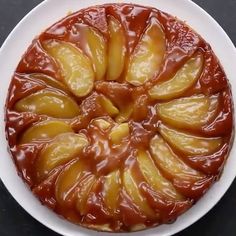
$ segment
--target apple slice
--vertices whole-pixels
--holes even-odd
[[[118,79],[123,71],[125,62],[126,46],[126,40],[124,31],[119,21],[113,17],[110,17],[108,25],[110,38],[109,37],[108,50],[108,69],[107,76],[108,80],[114,80]]]
[[[89,144],[88,140],[86,136],[82,134],[66,133],[59,135],[56,137],[47,145],[45,147],[41,152],[36,160],[36,163],[35,163],[37,179],[41,181],[47,177],[50,171],[57,167],[58,166],[67,162],[71,160],[82,151],[84,147],[85,147]]]
[[[164,57],[166,46],[165,40],[165,36],[159,24],[158,23],[156,18],[152,18],[149,24],[140,41],[136,47],[133,54],[130,59],[126,80],[133,85],[138,86],[143,84],[154,77],[154,75],[158,72],[160,68]]]
[[[109,99],[104,96],[100,96],[98,99],[101,105],[108,114],[109,116],[113,117],[119,114],[119,111]]]
[[[19,112],[31,112],[42,115],[46,115],[57,118],[72,118],[80,114],[80,110],[79,107],[75,101],[68,96],[65,95],[60,93],[53,92],[49,90],[42,90],[26,97],[20,100],[15,104],[14,109]]]
[[[128,123],[124,123],[120,124],[114,127],[111,131],[109,135],[109,137],[112,143],[116,145],[121,143],[121,141],[125,138],[129,136],[129,127]]]
[[[167,81],[160,83],[156,85],[149,91],[149,96],[150,94],[151,98],[156,99],[163,100],[176,98],[192,86],[196,82],[200,75],[201,74],[204,61],[202,54],[199,53],[195,55],[195,56],[188,60],[186,64],[176,73],[174,77]]]
[[[154,159],[157,166],[165,173],[168,173],[166,174],[172,178],[170,179],[176,178],[180,179],[184,181],[189,181],[194,182],[204,178],[205,176],[199,172],[193,169],[187,165],[175,154],[172,151],[166,142],[158,135],[157,135],[151,140],[150,145],[150,149],[152,156]]]
[[[90,191],[94,185],[95,183],[96,185],[96,179],[95,175],[91,174],[92,175],[85,176],[87,177],[82,179],[84,180],[81,180],[78,186],[77,199],[76,204],[76,208],[80,213],[81,215],[85,215],[86,211],[86,204]]]
[[[47,140],[53,138],[58,135],[62,133],[64,133],[73,132],[72,127],[71,129],[70,125],[65,122],[61,121],[51,120],[53,121],[46,121],[40,122],[34,125],[28,129],[24,132],[20,139],[20,143],[22,144],[25,143],[29,143],[34,141],[43,140]]]
[[[47,53],[51,56],[57,61],[60,66],[64,80],[66,84],[74,95],[81,97],[85,96],[89,94],[93,88],[94,82],[94,77],[95,77],[91,62],[89,58],[79,49],[69,43],[56,40],[51,40],[43,42],[43,46]]]
[[[98,119],[93,120],[93,124],[94,124],[99,128],[104,131],[110,128],[111,127],[111,123],[107,121],[106,120],[101,118],[96,118]]]
[[[222,143],[222,139],[218,137],[210,138],[201,137],[178,131],[170,128],[164,125],[160,125],[159,130],[164,139],[171,145],[175,148],[184,153],[188,155],[205,155],[210,154],[214,152],[220,147]]]
[[[148,204],[146,199],[142,196],[136,182],[130,169],[126,169],[123,174],[123,182],[125,189],[132,200],[135,204],[140,210],[140,211],[144,213],[149,217],[153,218],[155,217],[155,213]]]
[[[118,206],[118,201],[120,189],[120,171],[118,170],[116,171],[114,171],[105,177],[104,190],[104,201],[109,210],[114,214],[115,213]]]
[[[78,185],[79,181],[83,176],[86,171],[87,167],[85,163],[81,160],[77,160],[79,161],[76,161],[60,173],[60,174],[57,179],[55,186],[55,195],[57,200],[59,204],[64,204],[68,202],[69,201],[68,196],[69,198],[70,194],[75,188]]]
[[[133,112],[134,108],[133,109],[133,105],[129,104],[131,105],[127,105],[126,107],[121,108],[120,112],[115,119],[116,122],[119,123],[127,122],[131,116]]]
[[[101,33],[100,33],[94,28],[90,27],[86,27],[85,30],[85,36],[88,46],[88,53],[93,63],[96,77],[97,80],[101,80],[105,75],[107,67],[107,49],[106,42],[104,38]]]
[[[194,96],[190,97],[177,99],[169,102],[157,105],[157,110],[158,114],[163,121],[167,123],[176,127],[183,128],[187,127],[192,128],[200,128],[210,120],[216,113],[218,105],[218,96],[207,97],[203,95]]]
[[[144,224],[137,224],[130,227],[130,232],[134,232],[141,231],[147,228],[148,227]]]
[[[54,78],[44,74],[36,73],[35,74],[31,74],[30,77],[31,78],[35,79],[41,82],[43,82],[48,85],[52,87],[56,88],[62,91],[65,91],[67,93],[69,92],[68,88],[62,83],[59,80],[55,79]]]
[[[162,176],[160,172],[156,166],[155,165],[152,159],[148,153],[143,151],[139,151],[137,156],[137,160],[141,171],[147,182],[153,189],[162,194],[169,199],[174,200],[183,200],[183,196],[180,195],[175,189],[171,182],[170,182]]]

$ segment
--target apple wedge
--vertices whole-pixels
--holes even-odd
[[[90,27],[86,27],[85,30],[85,38],[87,42],[88,46],[88,54],[90,58],[93,63],[96,79],[99,80],[103,79],[105,75],[107,67],[107,48],[106,44],[107,44],[102,34],[98,32],[99,31],[94,28]]]
[[[172,146],[178,150],[188,155],[205,155],[210,154],[214,152],[220,147],[222,143],[222,139],[218,137],[210,138],[208,138],[196,136],[186,133],[172,129],[162,124],[159,128],[160,133],[167,142]]]
[[[69,200],[68,198],[78,184],[80,180],[83,176],[87,169],[88,169],[86,165],[82,160],[77,160],[79,161],[76,161],[63,170],[58,177],[55,186],[55,194],[56,198],[59,203],[60,204],[64,204],[68,202]]]
[[[103,108],[107,113],[109,116],[113,117],[119,114],[119,111],[115,105],[114,107],[114,105],[111,101],[111,100],[104,96],[101,96],[98,98],[99,102]]]
[[[184,181],[188,181],[193,182],[203,179],[205,176],[199,172],[193,169],[186,164],[175,154],[172,151],[166,142],[158,135],[157,135],[151,140],[150,144],[150,148],[151,154],[157,166],[165,173],[173,179],[178,178],[176,179],[180,179]]]
[[[89,174],[88,169],[88,165],[85,164],[83,160],[79,160],[77,161],[76,161],[62,172],[61,173],[58,177],[57,182],[56,180],[55,195],[58,202],[58,203],[62,205],[71,203],[71,201],[75,200],[76,209],[80,212],[82,216],[85,212],[85,208],[88,195],[92,187],[96,180],[95,176],[93,174]]]
[[[49,90],[44,90],[37,92],[26,97],[20,100],[16,103],[14,107],[16,111],[21,112],[32,112],[41,115],[46,115],[57,118],[72,118],[80,114],[80,110],[79,107],[75,101],[71,98],[70,97],[60,93],[53,92]]]
[[[58,89],[67,93],[69,93],[70,92],[66,86],[61,82],[59,80],[55,79],[54,78],[44,74],[36,73],[37,74],[33,74],[29,75],[29,77],[34,79],[40,82],[46,83],[45,84],[57,89]]]
[[[201,128],[205,124],[212,119],[212,117],[216,114],[218,105],[218,96],[209,97],[202,95],[195,96],[177,99],[166,103],[159,104],[156,106],[159,117],[166,123],[171,125],[175,127],[184,128],[188,127],[191,128]]]
[[[126,122],[128,121],[132,114],[134,109],[133,106],[134,105],[129,104],[131,105],[127,105],[126,107],[120,109],[120,113],[116,116],[115,120],[117,123],[121,123]]]
[[[123,174],[123,182],[125,189],[132,200],[139,209],[140,211],[144,213],[149,217],[153,218],[155,217],[155,213],[148,204],[147,200],[142,196],[138,186],[134,178],[131,170],[130,169],[126,169]]]
[[[43,121],[36,124],[32,126],[24,132],[20,139],[20,144],[29,143],[34,141],[43,140],[47,140],[53,138],[58,135],[62,133],[64,133],[73,132],[72,127],[71,129],[70,125],[65,122],[61,121],[51,120],[53,121]]]
[[[94,185],[95,183],[96,185],[96,179],[95,175],[91,174],[91,175],[86,176],[86,178],[83,178],[80,182],[78,186],[77,198],[76,203],[76,208],[81,215],[84,215],[86,212],[86,204],[90,191]]]
[[[104,131],[110,128],[111,127],[111,123],[106,120],[101,118],[96,118],[98,119],[93,120],[93,124],[95,125],[100,129]]]
[[[47,177],[51,170],[52,170],[58,166],[65,163],[69,161],[81,152],[85,146],[86,147],[89,143],[88,140],[86,136],[82,134],[68,133],[63,133],[65,134],[61,134],[56,137],[47,145],[44,148],[40,153],[35,163],[37,179],[41,181]]]
[[[56,40],[51,40],[43,42],[43,46],[47,53],[55,59],[58,63],[62,72],[63,78],[65,83],[74,95],[81,97],[88,95],[92,91],[94,83],[94,79],[95,77],[92,65],[90,59],[79,49],[69,43]]]
[[[112,143],[113,144],[117,145],[120,144],[123,139],[129,136],[129,127],[128,123],[124,123],[120,124],[114,127],[111,131],[109,135],[109,137]]]
[[[200,75],[202,71],[204,60],[202,54],[199,53],[187,61],[181,69],[176,73],[174,77],[164,82],[158,84],[153,87],[149,92],[150,97],[154,99],[164,100],[176,98],[192,86],[196,82]]]
[[[108,208],[113,214],[115,213],[118,206],[118,202],[120,189],[120,171],[118,170],[116,171],[114,171],[105,177],[104,190],[104,200],[105,204]]]
[[[141,171],[148,184],[156,191],[171,200],[183,200],[183,196],[180,195],[175,189],[171,182],[170,182],[162,176],[160,172],[151,158],[149,153],[143,151],[139,151],[137,156],[137,160]]]
[[[156,18],[152,18],[143,35],[135,49],[133,54],[131,56],[126,77],[126,81],[135,86],[139,86],[143,84],[149,80],[153,78],[154,75],[158,72],[160,68],[164,57],[166,46],[165,40],[165,36]]]
[[[109,33],[108,52],[108,69],[107,76],[108,80],[114,80],[118,79],[123,71],[125,63],[126,45],[126,39],[124,31],[119,21],[113,17],[110,17],[109,20],[108,25]]]

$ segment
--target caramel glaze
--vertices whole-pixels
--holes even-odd
[[[173,221],[201,197],[219,176],[223,169],[224,163],[229,153],[233,136],[233,109],[231,91],[225,74],[219,62],[208,44],[197,34],[182,22],[158,10],[139,6],[120,4],[115,4],[89,8],[73,14],[53,25],[35,39],[23,57],[18,66],[12,80],[6,105],[6,133],[11,153],[18,169],[19,174],[43,203],[58,213],[73,222],[89,227],[110,223],[111,231],[122,231],[131,230],[130,226],[140,224],[147,226],[152,226]],[[34,73],[42,73],[53,77],[58,80],[62,80],[61,72],[55,61],[45,51],[42,46],[42,41],[50,39],[58,39],[76,44],[79,48],[84,49],[85,43],[80,31],[87,25],[97,28],[108,41],[107,19],[109,16],[113,16],[120,21],[126,34],[128,56],[132,53],[149,21],[153,17],[157,19],[165,34],[167,47],[163,65],[157,75],[150,81],[139,87],[134,87],[126,83],[122,74],[118,82],[96,81],[94,91],[83,100],[74,98],[80,106],[82,115],[66,121],[72,125],[75,132],[83,132],[89,137],[90,145],[84,149],[80,157],[75,158],[83,158],[88,162],[90,167],[88,171],[95,174],[98,180],[93,186],[88,197],[86,205],[86,215],[82,216],[73,207],[75,200],[76,190],[69,197],[65,205],[58,204],[55,198],[54,187],[58,176],[65,168],[72,164],[74,160],[53,170],[49,177],[39,184],[35,175],[34,162],[38,154],[47,141],[21,145],[17,142],[23,131],[36,122],[53,118],[42,115],[38,115],[27,112],[19,113],[14,110],[14,104],[21,98],[50,86],[43,82],[32,78],[27,74]],[[148,89],[160,81],[166,80],[173,76],[190,57],[198,51],[202,51],[205,62],[201,76],[195,85],[181,96],[189,96],[195,94],[203,94],[208,95],[219,94],[219,105],[217,113],[210,122],[200,129],[187,129],[192,133],[204,136],[223,136],[223,144],[214,154],[205,156],[188,156],[174,150],[189,166],[205,174],[205,178],[195,182],[185,182],[174,179],[162,172],[165,178],[172,181],[175,188],[185,197],[179,201],[173,201],[166,199],[162,194],[155,191],[147,184],[134,157],[137,149],[148,149],[150,140],[158,131],[161,122],[153,106],[160,101],[152,101],[147,94]],[[141,191],[148,201],[155,213],[155,217],[150,217],[141,212],[132,200],[123,187],[118,197],[119,206],[115,213],[111,213],[104,204],[103,190],[104,176],[117,169],[133,168]],[[134,109],[129,124],[131,131],[130,136],[117,147],[112,148],[108,139],[108,133],[98,129],[90,121],[96,117],[104,117],[112,122],[114,122],[97,102],[100,94],[104,94],[121,110],[128,105],[133,105]],[[59,91],[66,94],[68,91]]]

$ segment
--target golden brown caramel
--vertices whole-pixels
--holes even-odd
[[[200,198],[220,176],[231,147],[233,135],[233,107],[230,87],[225,74],[210,46],[196,33],[177,19],[156,9],[127,4],[110,4],[85,9],[66,17],[49,28],[33,41],[31,45],[20,61],[12,80],[6,105],[6,131],[10,150],[17,166],[19,173],[42,203],[72,222],[96,230],[118,232],[136,231],[174,221]]]

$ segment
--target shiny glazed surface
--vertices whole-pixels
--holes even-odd
[[[219,176],[229,152],[232,135],[232,103],[230,89],[225,75],[210,47],[203,39],[181,22],[166,14],[153,9],[130,5],[108,5],[83,10],[68,17],[48,29],[35,40],[21,60],[11,83],[6,112],[6,128],[10,149],[16,163],[19,173],[43,203],[71,221],[82,225],[100,230],[124,231],[139,230],[143,228],[173,221],[199,199]],[[63,48],[72,53],[79,48],[84,54],[70,57],[71,62],[76,57],[76,63],[90,71],[87,78],[93,78],[91,88],[87,86],[89,92],[81,95],[71,82],[73,74],[64,63],[50,49],[61,43],[69,42],[70,46]],[[94,60],[92,46],[96,45],[96,40],[101,40],[97,45],[111,48],[112,42],[111,32],[116,30],[111,26],[116,20],[119,22],[115,45],[126,45],[113,54],[106,48],[100,48],[98,53],[104,50],[108,57],[101,64]],[[151,71],[145,72],[142,81],[132,80],[132,61],[140,66],[139,60],[146,61],[144,67],[153,68],[154,73],[150,77]],[[149,54],[136,53],[144,40],[153,48]],[[195,64],[200,70],[188,72],[188,61],[196,57]],[[164,45],[160,50],[148,40],[152,35]],[[184,76],[177,76],[181,70],[188,74],[180,86],[167,81],[180,81]],[[90,58],[94,65],[87,66],[80,62],[79,57]],[[114,72],[108,69],[113,60],[117,63],[110,68],[114,68],[122,64],[122,68]],[[100,36],[86,37],[88,28]],[[75,78],[83,77],[75,68]],[[153,58],[159,53],[159,57],[154,59],[160,63],[153,63]],[[150,29],[150,25],[159,28],[156,30]],[[55,151],[58,146],[64,151]],[[120,58],[114,58],[120,52]],[[164,41],[161,36],[164,32]],[[108,103],[103,101],[109,99]]]

